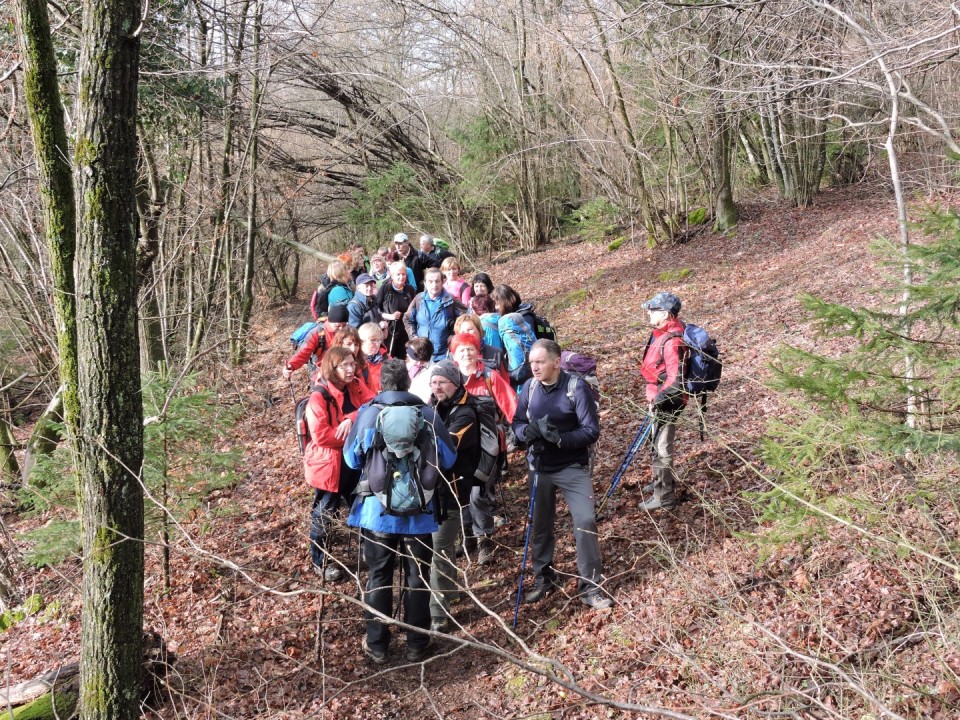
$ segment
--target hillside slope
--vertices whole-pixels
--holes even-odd
[[[508,282],[554,321],[563,344],[597,356],[605,394],[595,483],[603,493],[641,421],[645,404],[635,376],[647,334],[640,302],[662,288],[683,298],[683,317],[706,327],[720,340],[725,367],[722,389],[708,410],[709,436],[701,443],[689,417],[679,433],[677,466],[687,499],[674,511],[651,516],[638,510],[639,488],[650,477],[645,458],[638,457],[607,509],[600,527],[608,590],[617,602],[611,611],[586,611],[573,596],[574,545],[563,503],[559,503],[557,563],[566,590],[535,606],[522,606],[516,637],[510,634],[527,496],[517,454],[504,489],[513,521],[497,535],[497,561],[489,568],[466,567],[474,596],[454,606],[460,628],[421,669],[405,667],[396,651],[384,670],[362,660],[358,581],[337,584],[326,597],[309,569],[306,544],[310,491],[304,486],[293,433],[290,389],[278,379],[290,332],[306,314],[303,305],[262,314],[254,334],[260,350],[250,365],[221,379],[225,401],[241,403],[246,412],[236,434],[245,452],[243,483],[216,494],[176,543],[172,591],[165,595],[158,579],[158,550],[148,546],[147,624],[164,634],[179,658],[165,717],[362,718],[617,717],[622,711],[598,706],[544,674],[625,705],[662,707],[687,716],[759,717],[782,711],[797,717],[879,717],[889,710],[905,717],[951,717],[959,659],[956,645],[938,633],[957,619],[943,597],[954,590],[950,576],[933,578],[936,593],[920,583],[918,562],[843,525],[798,534],[797,540],[775,545],[762,540],[772,523],[757,518],[750,492],[770,489],[755,452],[770,420],[787,417],[787,404],[765,387],[771,355],[782,342],[812,348],[816,343],[797,298],[804,291],[855,305],[877,302],[867,291],[883,282],[866,248],[876,236],[896,234],[891,200],[852,190],[825,192],[811,210],[791,210],[760,202],[746,206],[733,236],[704,235],[676,248],[650,250],[632,242],[611,253],[603,244],[565,244],[487,268],[495,282]],[[78,567],[38,573],[37,587],[64,600],[56,618],[23,622],[4,637],[3,659],[10,683],[30,677],[78,651],[78,594]],[[341,529],[335,549],[350,567],[358,565],[356,543]],[[927,526],[890,500],[905,526],[922,534]],[[936,631],[923,623],[933,605],[947,613]],[[956,531],[955,517],[946,511],[942,527]]]

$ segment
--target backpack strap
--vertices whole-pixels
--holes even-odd
[[[333,396],[328,389],[325,381],[321,379],[321,382],[315,385],[311,386],[311,393],[319,393],[324,400],[327,407],[328,416],[332,419],[335,414],[331,412],[330,403],[335,403]]]

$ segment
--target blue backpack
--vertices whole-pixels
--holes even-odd
[[[692,323],[686,324],[682,337],[683,343],[688,349],[687,356],[684,367],[684,383],[685,391],[690,395],[702,398],[709,392],[714,392],[718,388],[722,372],[722,363],[719,356],[719,351],[716,341],[710,337],[706,330]],[[701,404],[705,407],[705,398]]]
[[[501,317],[498,322],[498,330],[503,343],[508,373],[513,386],[517,388],[532,376],[529,365],[528,357],[531,346],[537,339],[528,323],[519,313],[509,313]]]
[[[309,333],[317,324],[315,321],[309,321],[297,328],[290,337],[293,350],[296,351],[301,345]]]
[[[707,393],[716,391],[720,382],[722,371],[722,363],[716,341],[701,327],[691,323],[686,323],[682,334],[672,332],[669,337],[680,337],[686,350],[684,362],[681,368],[684,392],[698,404],[698,426],[701,440],[704,440],[704,420],[707,402]],[[661,361],[662,357],[663,345],[661,345]]]

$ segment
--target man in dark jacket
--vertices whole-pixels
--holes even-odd
[[[652,332],[641,365],[641,375],[645,383],[645,392],[653,422],[651,433],[653,451],[652,482],[643,488],[644,493],[653,491],[653,498],[640,503],[640,509],[648,511],[673,508],[676,504],[673,462],[676,431],[676,420],[685,407],[687,399],[683,389],[682,369],[686,351],[683,341],[684,325],[676,318],[681,308],[681,301],[677,296],[667,292],[659,292],[641,306],[647,311]]]
[[[419,239],[420,252],[429,259],[432,267],[440,267],[443,261],[448,257],[454,257],[453,253],[436,245],[433,236],[426,234],[422,234]]]
[[[347,303],[348,321],[352,327],[359,328],[366,323],[375,323],[380,324],[382,320],[382,314],[376,306],[375,298],[377,290],[376,282],[372,276],[366,273],[360,273],[356,279],[356,289],[354,297]]]
[[[387,407],[419,407],[424,421],[433,428],[429,442],[435,442],[436,461],[442,471],[447,471],[457,461],[454,442],[431,408],[423,405],[422,400],[408,391],[410,381],[404,361],[393,359],[384,362],[381,374],[382,391],[369,403],[360,408],[356,421],[344,445],[344,459],[351,468],[364,469],[347,525],[361,528],[364,558],[369,572],[363,599],[365,605],[366,635],[362,644],[363,653],[375,664],[386,663],[391,630],[379,617],[392,615],[392,593],[394,568],[398,560],[404,564],[406,582],[403,621],[412,627],[425,630],[430,626],[429,570],[432,557],[431,534],[437,530],[433,498],[424,512],[403,516],[390,514],[376,496],[363,490],[372,482],[367,472],[372,468],[373,447],[378,431],[378,416]],[[429,636],[416,630],[408,630],[406,659],[411,662],[419,662],[427,656]]]
[[[442,515],[439,529],[433,533],[433,561],[430,586],[433,592],[430,603],[431,630],[444,632],[450,629],[450,604],[459,593],[458,570],[454,562],[456,542],[463,532],[462,509],[468,505],[480,454],[479,420],[470,396],[465,389],[459,368],[453,361],[445,360],[432,366],[430,371],[431,403],[457,445],[457,459],[448,482],[442,490]]]
[[[440,263],[435,261],[430,257],[412,247],[408,237],[405,233],[397,233],[394,237],[394,248],[405,265],[410,268],[413,274],[417,292],[424,289],[424,271],[430,267],[439,267]]]
[[[600,427],[596,403],[586,383],[563,372],[560,367],[561,348],[555,341],[540,339],[533,344],[529,356],[533,378],[522,387],[512,426],[518,438],[527,442],[531,481],[535,489],[531,552],[535,577],[533,588],[525,597],[527,602],[537,602],[557,587],[554,568],[556,489],[562,491],[573,520],[579,578],[578,589],[583,603],[596,609],[610,608],[612,600],[601,591],[602,567],[595,515],[595,500],[589,468],[589,446],[599,439]]]
[[[417,293],[408,283],[405,263],[398,261],[389,266],[389,279],[381,285],[375,297],[374,303],[387,325],[381,326],[384,331],[384,342],[390,355],[395,358],[405,359],[405,347],[409,337],[404,325],[403,317]]]

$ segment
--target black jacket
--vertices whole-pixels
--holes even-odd
[[[434,401],[437,415],[447,428],[456,445],[457,451],[457,459],[452,470],[457,479],[456,484],[456,494],[460,505],[468,504],[473,480],[480,458],[480,444],[479,423],[475,408],[468,402],[469,396],[462,385],[450,400],[439,402]]]

